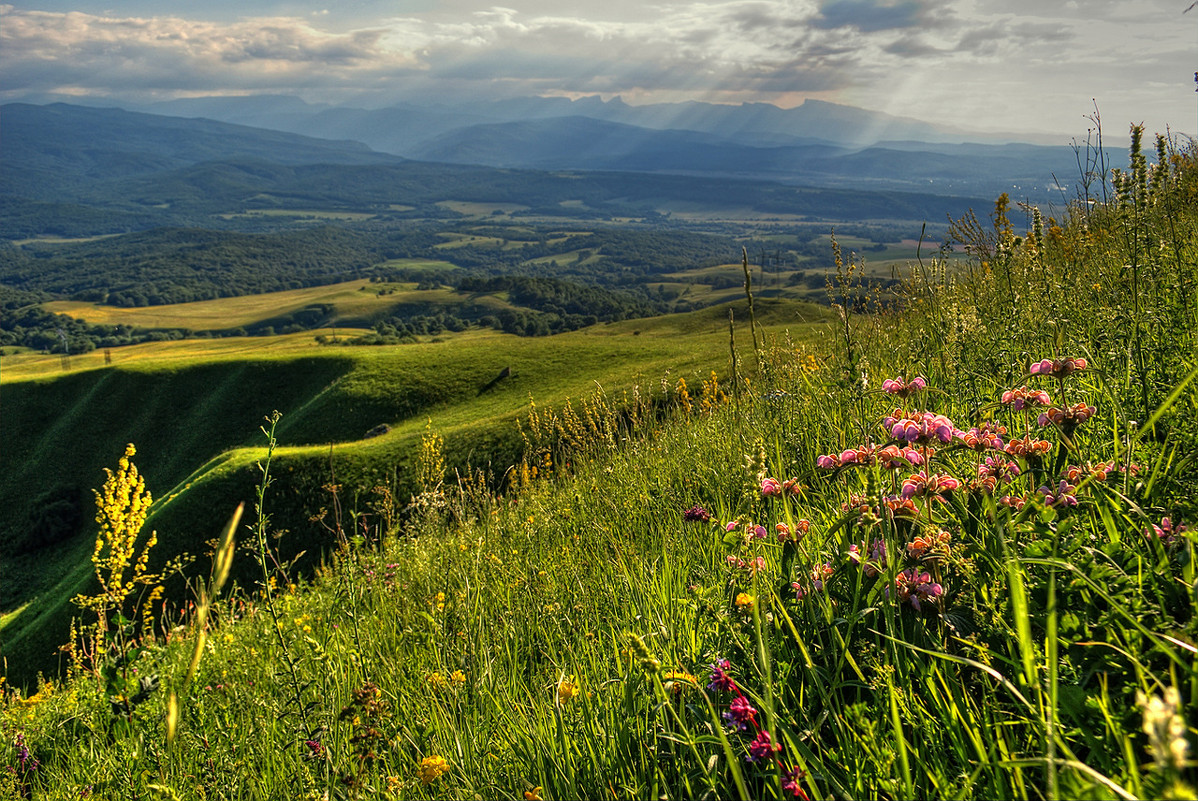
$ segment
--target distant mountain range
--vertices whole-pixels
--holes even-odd
[[[163,117],[198,118],[337,141],[340,145],[288,144],[288,160],[310,160],[314,153],[340,149],[336,163],[388,154],[417,160],[523,169],[629,171],[736,177],[814,186],[930,192],[936,194],[993,197],[1005,191],[1015,199],[1057,204],[1071,197],[1078,170],[1074,152],[1064,143],[1055,146],[1014,142],[1010,134],[985,137],[843,105],[811,100],[789,110],[766,104],[722,105],[696,102],[634,106],[616,99],[527,98],[466,105],[402,104],[374,110],[313,105],[289,96],[191,98],[157,103],[139,109]],[[204,122],[195,121],[188,143],[202,139]],[[369,147],[375,154],[353,146],[354,141]],[[1118,164],[1121,154],[1112,151],[1109,159]]]

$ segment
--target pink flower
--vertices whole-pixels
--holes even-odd
[[[773,744],[769,732],[761,729],[749,747],[749,761],[758,763],[773,757],[782,747],[778,744]]]
[[[883,381],[882,387],[885,392],[900,397],[905,398],[913,394],[926,388],[927,382],[922,376],[918,376],[907,383],[902,376]]]
[[[929,573],[918,568],[909,568],[899,573],[895,580],[899,602],[909,602],[914,609],[921,611],[923,602],[934,602],[943,595],[943,589],[941,585],[933,582]]]
[[[727,674],[730,664],[727,659],[717,660],[717,661],[710,666],[710,676],[707,688],[710,690],[717,690],[735,692],[739,692],[739,689],[733,679]]]
[[[951,420],[945,416],[926,411],[905,412],[901,409],[896,409],[893,414],[883,419],[883,426],[894,440],[910,445],[925,444],[935,441],[946,443],[951,441],[956,430]]]
[[[751,725],[756,726],[756,716],[758,712],[744,695],[739,695],[731,702],[729,710],[722,715],[733,728],[739,731],[747,731]]]
[[[1013,390],[1005,391],[1001,397],[1001,402],[1012,407],[1016,412],[1028,407],[1035,406],[1049,406],[1051,402],[1050,396],[1043,390],[1035,390],[1025,386]]]
[[[782,484],[774,478],[767,477],[762,479],[760,489],[762,497],[769,497],[775,495],[781,495],[783,490]]]
[[[1059,379],[1063,378],[1078,370],[1084,369],[1088,366],[1085,358],[1067,358],[1060,360],[1045,359],[1031,365],[1030,371],[1031,375],[1039,375],[1048,376]]]
[[[937,474],[928,475],[925,471],[921,471],[904,480],[901,490],[901,496],[907,499],[929,495],[935,496],[939,500],[944,500],[940,494],[958,489],[961,481],[950,476]]]

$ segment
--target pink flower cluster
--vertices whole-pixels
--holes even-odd
[[[812,569],[811,578],[810,589],[806,588],[800,581],[792,582],[791,587],[795,590],[796,596],[796,600],[801,600],[814,592],[822,592],[824,588],[826,580],[832,576],[834,572],[833,568],[830,562],[826,562],[821,565],[817,565]]]
[[[887,555],[885,543],[882,539],[875,538],[870,544],[869,549],[868,560],[865,565],[864,571],[867,577],[874,577],[886,568],[887,560]],[[860,549],[856,544],[850,546],[847,556],[854,564],[860,564],[861,560]]]
[[[766,563],[764,557],[759,556],[754,559],[746,560],[731,554],[726,557],[727,562],[733,569],[746,571],[750,576],[762,571],[766,568]]]
[[[935,603],[943,594],[943,587],[938,583],[933,582],[930,574],[917,568],[908,568],[898,574],[895,581],[898,599],[900,603],[909,602],[914,609],[922,612],[922,604],[926,602]]]
[[[921,411],[905,412],[901,409],[896,409],[893,414],[883,420],[883,426],[894,440],[911,444],[926,444],[936,441],[947,444],[952,440],[957,429],[949,418],[929,411]]]
[[[1045,359],[1031,365],[1030,371],[1031,375],[1044,375],[1059,379],[1063,378],[1078,370],[1087,368],[1087,359],[1067,357],[1059,360]]]
[[[1144,530],[1146,536],[1155,536],[1164,546],[1169,547],[1179,545],[1182,541],[1182,534],[1189,529],[1185,524],[1181,523],[1174,524],[1170,517],[1162,517],[1160,524],[1152,524],[1150,528]]]
[[[1005,391],[1001,397],[1001,402],[1012,407],[1016,412],[1028,407],[1051,405],[1051,399],[1047,392],[1043,390],[1034,389],[1024,386],[1017,389]]]
[[[1062,478],[1055,488],[1046,486],[1040,487],[1039,491],[1044,497],[1045,504],[1050,507],[1065,506],[1075,507],[1079,504],[1076,495],[1076,487]]]
[[[784,522],[775,523],[775,530],[779,542],[785,542],[791,540],[798,542],[808,533],[810,526],[810,521],[801,518],[793,527]]]
[[[908,382],[901,376],[883,381],[882,387],[885,392],[900,397],[905,398],[926,388],[927,384],[927,380],[922,376],[918,376]]]
[[[879,463],[888,469],[922,465],[925,460],[921,452],[909,447],[901,448],[893,444],[880,448],[872,443],[862,447],[848,449],[838,454],[822,455],[816,458],[816,466],[823,469],[833,469],[849,465],[868,466]]]
[[[943,494],[958,489],[961,481],[953,477],[934,473],[930,475],[922,470],[904,480],[900,491],[903,498],[908,499],[930,495],[939,500],[944,501]]]
[[[987,422],[972,428],[968,431],[955,431],[955,436],[968,448],[979,451],[988,450],[1002,450],[1004,446],[1003,438],[1007,433],[1006,427]]]
[[[725,531],[730,533],[735,531],[739,528],[743,531],[747,538],[760,539],[765,539],[767,536],[767,531],[763,526],[754,524],[750,521],[731,521],[725,525]]]
[[[1062,428],[1071,429],[1077,425],[1085,422],[1097,412],[1096,407],[1080,402],[1073,405],[1060,408],[1053,406],[1040,414],[1038,418],[1038,425],[1045,426],[1052,424]]]
[[[793,478],[780,482],[776,479],[768,477],[762,479],[760,488],[761,496],[766,497],[788,495],[799,495],[798,479]]]

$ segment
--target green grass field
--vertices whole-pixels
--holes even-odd
[[[326,304],[334,307],[333,320],[367,320],[384,316],[406,306],[439,306],[451,309],[462,302],[462,296],[449,290],[416,290],[416,284],[372,283],[363,279],[342,283],[281,292],[169,305],[127,308],[73,301],[55,301],[43,305],[47,310],[97,324],[130,326],[144,328],[183,329],[202,331],[220,331],[249,326],[312,306]],[[391,260],[384,265],[403,269],[430,270],[455,269],[449,263],[421,260]]]
[[[690,314],[610,324],[548,338],[520,338],[485,330],[445,335],[443,341],[384,347],[318,346],[314,332],[281,336],[150,343],[71,357],[67,371],[60,357],[31,354],[4,357],[2,376],[6,407],[5,450],[41,454],[0,476],[0,492],[17,500],[0,511],[0,527],[12,543],[28,532],[48,496],[82,510],[112,457],[127,441],[139,445],[139,460],[161,500],[150,523],[159,528],[163,552],[195,551],[224,513],[211,499],[224,496],[245,498],[246,481],[260,452],[252,447],[264,414],[281,411],[279,458],[294,481],[287,497],[299,500],[301,489],[314,492],[279,511],[296,528],[320,509],[319,487],[330,479],[330,453],[335,453],[337,478],[361,487],[389,483],[402,498],[412,493],[411,461],[422,431],[429,422],[444,436],[453,465],[474,464],[501,473],[520,451],[514,420],[533,401],[550,406],[603,389],[616,394],[635,384],[645,387],[682,376],[695,385],[712,369],[727,370],[727,310],[716,308]],[[10,563],[4,589],[3,636],[11,662],[30,657],[40,664],[70,609],[47,600],[66,597],[88,577],[87,546],[76,540],[54,547],[56,571],[42,571],[40,556],[20,557]],[[788,329],[803,338],[828,318],[826,310],[803,304],[763,304],[760,322],[775,334]],[[62,465],[49,480],[40,471],[46,461]],[[382,424],[389,432],[364,440],[364,435]],[[31,619],[26,606],[32,602],[39,616]]]
[[[5,381],[5,452],[39,456],[7,463],[0,490],[13,507],[81,465],[90,476],[117,465],[101,503],[100,579],[91,579],[87,537],[6,561],[5,582],[50,571],[56,586],[5,601],[9,686],[3,690],[0,791],[13,798],[610,799],[1194,799],[1198,793],[1198,152],[1161,141],[1151,170],[1135,135],[1129,177],[1116,181],[1109,204],[1079,207],[1054,224],[1033,212],[1026,232],[1010,223],[1000,202],[987,225],[968,219],[969,270],[940,257],[913,266],[891,304],[874,306],[847,266],[837,275],[837,309],[761,300],[764,343],[755,348],[742,301],[731,343],[726,308],[602,326],[542,340],[486,336],[398,347],[230,360],[164,356],[158,362]],[[149,527],[160,533],[152,555],[213,539],[217,556],[189,566],[192,607],[145,607],[163,580],[139,573]],[[78,617],[64,678],[34,681],[13,671],[13,646],[26,661],[55,648],[73,611]],[[129,439],[158,499],[143,530],[129,461],[116,462]],[[264,404],[284,416],[256,438],[244,419]],[[485,466],[510,476],[500,490],[453,465]],[[288,561],[297,549],[326,555],[310,573]],[[225,521],[241,498],[260,503],[240,524]],[[362,429],[386,420],[393,429],[363,441]],[[93,598],[86,612],[66,602],[77,591]],[[709,366],[729,365],[714,383]]]

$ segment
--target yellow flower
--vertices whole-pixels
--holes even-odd
[[[418,771],[418,775],[422,783],[427,786],[438,779],[449,770],[449,766],[445,759],[440,756],[434,755],[423,758]]]
[[[698,683],[696,677],[691,674],[684,672],[668,671],[662,675],[663,684],[667,690],[671,690],[675,693],[680,693],[687,689],[694,689],[698,687]]]
[[[462,671],[458,670],[453,672],[449,678],[449,681],[453,684],[459,686],[466,683],[466,676]]]
[[[557,688],[557,697],[558,703],[563,705],[579,694],[580,690],[578,685],[574,676],[562,679]]]
[[[542,786],[537,786],[530,790],[526,790],[523,794],[526,801],[543,801],[541,794],[543,790]]]
[[[428,676],[426,680],[430,687],[431,687],[435,690],[444,688],[446,684],[445,678],[438,672],[434,672]]]
[[[747,612],[751,610],[755,603],[755,596],[745,593],[739,593],[735,600],[735,605],[741,610]]]

